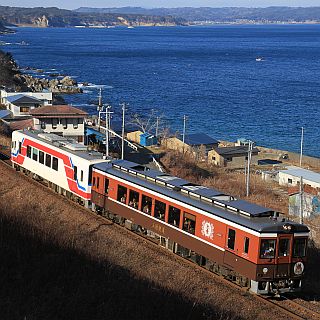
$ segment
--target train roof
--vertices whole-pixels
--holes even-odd
[[[56,147],[69,153],[89,161],[95,162],[97,160],[106,161],[103,158],[103,154],[96,151],[91,150],[89,151],[85,145],[79,143],[75,140],[71,138],[67,137],[60,136],[56,134],[50,133],[45,133],[41,131],[33,130],[22,130],[17,132],[19,132],[27,136],[37,140],[45,143],[51,146]]]
[[[309,232],[309,230],[305,225],[279,218],[273,219],[275,212],[271,209],[267,208],[242,200],[238,199],[214,189],[194,184],[180,178],[172,176],[159,171],[150,169],[144,166],[124,160],[116,160],[109,163],[101,163],[93,165],[95,169],[128,181],[187,204],[207,212],[208,213],[219,217],[261,233],[280,233],[286,231],[284,226],[290,224],[295,232]]]

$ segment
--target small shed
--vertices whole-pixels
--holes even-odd
[[[140,144],[143,146],[149,146],[156,145],[157,143],[157,137],[151,134],[146,132],[147,133],[142,133],[140,136]]]

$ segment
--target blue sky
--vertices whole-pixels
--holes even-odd
[[[61,8],[72,9],[82,6],[89,7],[111,7],[134,6],[138,6],[150,8],[153,7],[180,7],[187,6],[198,7],[202,6],[215,7],[223,7],[232,6],[236,7],[240,6],[249,7],[285,6],[320,6],[320,0],[86,0],[58,0],[54,1],[48,0],[12,0],[6,1],[1,0],[0,5],[27,7],[41,6],[46,7],[53,6]]]

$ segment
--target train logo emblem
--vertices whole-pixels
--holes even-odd
[[[294,266],[294,273],[297,275],[301,275],[303,273],[304,269],[304,264],[301,262],[297,262]]]
[[[202,224],[201,232],[203,236],[204,236],[208,238],[213,239],[214,229],[214,228],[213,224],[207,221],[203,221]]]

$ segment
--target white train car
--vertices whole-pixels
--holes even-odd
[[[86,146],[79,144],[74,140],[53,134],[30,130],[19,130],[12,133],[11,161],[14,167],[31,174],[35,177],[48,183],[48,186],[54,189],[58,192],[70,198],[76,199],[84,205],[88,207],[91,202],[91,178],[93,165],[105,161],[102,154],[94,151],[88,151]]]

